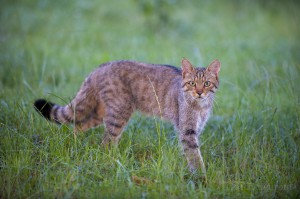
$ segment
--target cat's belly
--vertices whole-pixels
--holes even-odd
[[[157,98],[150,97],[149,96],[148,101],[146,104],[144,101],[141,103],[137,102],[136,105],[136,109],[149,116],[155,116],[165,120],[169,121],[173,123],[175,122],[178,115],[179,114],[175,112],[176,110],[175,106],[173,105],[172,107],[172,103],[167,104],[158,100],[157,99]]]

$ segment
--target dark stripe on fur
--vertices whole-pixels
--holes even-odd
[[[108,133],[112,136],[116,137],[120,135],[119,134],[115,133],[112,131],[108,131]]]
[[[70,115],[67,115],[64,108],[63,107],[61,114],[62,112],[62,117],[68,122],[72,122],[72,119],[68,116]]]
[[[108,110],[110,109],[114,114],[119,115],[119,117],[122,117],[124,119],[129,118],[131,116],[132,112],[133,111],[127,111],[132,109],[130,108],[127,109],[123,108],[122,110],[118,110],[120,109],[111,105],[107,104]]]
[[[124,121],[123,122],[128,120],[128,117],[125,117],[121,115],[110,114],[106,117],[113,119],[112,120]]]
[[[199,146],[197,144],[193,143],[187,143],[188,149],[195,149],[199,148]],[[187,149],[183,149],[186,150],[187,150]]]
[[[196,135],[196,131],[192,129],[188,129],[187,131],[186,129],[185,135]]]
[[[195,149],[199,147],[198,144],[190,140],[182,139],[181,142],[187,144],[185,145],[189,148],[184,148],[184,150],[193,149]]]
[[[51,120],[51,116],[50,116],[52,108],[53,108],[54,104],[43,99],[39,99],[34,102],[34,107],[36,111],[40,113],[43,117],[49,120]]]
[[[191,144],[193,145],[188,145],[188,148],[185,148],[182,150],[187,151],[191,149],[196,149],[200,147],[196,144]]]
[[[122,125],[112,122],[108,121],[107,124],[113,127],[120,128],[122,127]]]
[[[181,73],[182,71],[178,68],[177,67],[165,64],[162,65],[164,66],[171,69],[176,73],[181,75]]]
[[[56,106],[53,111],[53,118],[54,120],[57,124],[61,124],[58,119],[57,112],[58,112],[59,106]]]

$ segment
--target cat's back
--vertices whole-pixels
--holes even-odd
[[[155,64],[150,64],[139,62],[123,60],[125,61],[120,61],[110,62],[103,64],[93,72],[91,76],[95,83],[94,86],[94,92],[99,92],[101,99],[104,103],[111,103],[115,102],[113,106],[119,106],[130,105],[143,112],[156,115],[162,115],[166,118],[171,119],[176,111],[174,112],[171,107],[176,107],[177,102],[176,101],[178,93],[181,87],[182,78],[180,69],[169,65]]]
[[[101,69],[109,72],[118,73],[125,71],[127,71],[133,73],[143,73],[150,72],[161,73],[163,72],[169,75],[181,75],[181,70],[177,67],[165,64],[153,64],[140,62],[128,60],[122,60],[120,61],[107,62],[99,66],[101,71]]]
[[[169,81],[170,84],[172,80],[178,81],[181,77],[181,70],[178,68],[170,65],[160,64],[152,64],[127,60],[108,62],[101,65],[99,67],[95,72],[97,73],[97,76],[101,76],[102,79],[107,78],[112,79],[117,78],[121,81],[131,81],[155,81],[153,82]]]

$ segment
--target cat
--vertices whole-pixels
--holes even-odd
[[[167,65],[161,65],[149,64],[132,61],[116,61],[103,64],[99,67],[87,77],[81,86],[79,91],[73,100],[67,106],[60,106],[43,99],[39,99],[35,101],[34,106],[37,111],[48,120],[53,121],[59,124],[75,124],[75,131],[85,131],[91,127],[95,127],[101,124],[105,124],[105,131],[102,144],[117,144],[122,134],[122,130],[136,109],[146,114],[160,117],[173,123],[176,129],[179,133],[179,140],[188,163],[189,168],[192,173],[199,171],[199,165],[203,175],[206,172],[204,162],[199,147],[198,137],[203,130],[212,109],[215,93],[218,89],[219,83],[218,75],[220,70],[220,61],[214,60],[207,68],[195,67],[184,57],[181,64],[181,69]]]

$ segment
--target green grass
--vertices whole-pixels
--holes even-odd
[[[0,198],[171,198],[295,198],[300,196],[300,162],[299,158],[300,134],[300,40],[300,5],[294,1],[286,1],[282,3],[275,1],[158,1],[94,1],[66,0],[56,1],[40,0],[16,1],[2,0],[0,11],[0,166]],[[111,151],[100,146],[103,131],[103,127],[91,130],[74,138],[72,128],[65,126],[57,126],[44,120],[33,110],[32,103],[37,98],[44,97],[61,104],[73,97],[84,79],[97,65],[112,60],[129,59],[152,63],[164,63],[178,66],[183,56],[198,65],[208,65],[213,59],[218,58],[222,64],[220,75],[221,84],[217,96],[213,115],[200,138],[202,151],[207,168],[208,187],[197,186],[193,181],[186,177],[188,173],[187,164],[178,146],[177,136],[171,124],[135,114],[124,132],[119,147]],[[138,184],[133,180],[134,176],[147,179],[144,184]]]

